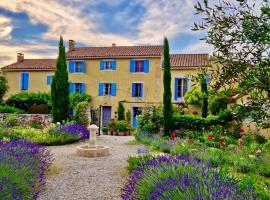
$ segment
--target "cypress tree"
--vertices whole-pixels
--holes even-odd
[[[205,118],[207,117],[208,111],[208,91],[206,79],[204,75],[202,73],[201,80],[201,91],[203,95],[202,102],[202,117]]]
[[[56,70],[54,76],[52,80],[51,89],[52,110],[53,118],[53,122],[62,122],[63,120],[67,120],[69,116],[69,89],[68,74],[67,69],[66,56],[65,49],[62,36],[60,37],[59,48],[59,52],[57,60]]]
[[[118,111],[118,116],[117,120],[121,121],[119,120],[125,120],[125,109],[122,102],[119,102],[118,109],[117,113]]]
[[[164,122],[163,120],[164,126],[164,133],[165,135],[170,136],[170,134],[173,129],[173,110],[171,100],[172,96],[171,87],[171,75],[170,68],[171,68],[170,64],[169,45],[168,40],[165,36],[164,40],[164,44],[163,57],[164,57],[163,62],[163,68],[164,72],[163,79],[164,90],[163,99],[163,110]]]

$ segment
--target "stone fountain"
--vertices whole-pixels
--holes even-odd
[[[90,133],[89,140],[89,144],[85,145],[84,145],[77,147],[77,151],[76,152],[78,156],[87,157],[99,157],[108,156],[109,154],[109,147],[101,145],[97,145],[96,140],[96,134],[99,128],[99,127],[93,124],[88,127]]]

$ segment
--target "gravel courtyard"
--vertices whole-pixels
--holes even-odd
[[[128,141],[134,140],[133,136],[101,136],[97,138],[97,144],[103,144],[110,147],[110,157],[90,158],[77,157],[75,154],[77,146],[84,144],[83,142],[69,145],[49,147],[55,158],[54,163],[57,167],[59,171],[55,174],[50,175],[47,180],[47,186],[45,191],[41,195],[39,199],[46,200],[106,200],[108,199],[113,200],[120,199],[120,191],[123,184],[123,180],[127,177],[127,159],[129,155],[135,155],[139,146],[133,145],[127,145]]]

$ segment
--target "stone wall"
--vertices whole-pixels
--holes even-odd
[[[47,123],[52,122],[52,115],[50,114],[15,114],[16,116],[19,124],[22,125],[28,125],[30,122],[31,121],[36,118],[41,118],[43,122]],[[0,121],[3,121],[6,117],[10,115],[14,115],[14,114],[4,113],[0,113]]]

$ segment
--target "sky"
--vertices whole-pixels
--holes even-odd
[[[90,46],[111,46],[113,42],[119,45],[158,45],[162,44],[164,36],[168,37],[170,43],[171,53],[210,53],[212,48],[199,39],[206,33],[190,31],[193,23],[198,20],[194,14],[194,4],[195,0],[0,0],[0,67],[16,62],[16,53],[24,53],[25,58],[56,58],[59,38],[62,34],[67,46],[68,39],[75,40],[77,47]]]

